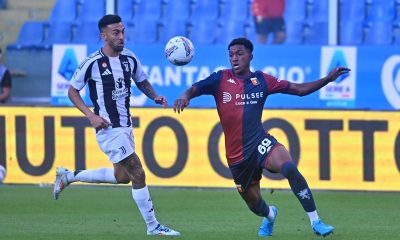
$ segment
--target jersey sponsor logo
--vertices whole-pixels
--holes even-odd
[[[231,78],[230,78],[226,81],[233,84],[236,84],[236,82]]]
[[[384,62],[381,74],[381,82],[383,91],[386,98],[391,105],[396,109],[400,109],[400,55],[394,55],[389,58]]]
[[[125,98],[129,96],[129,92],[127,88],[123,88],[125,89],[117,89],[112,91],[112,100],[117,100],[121,98]]]
[[[227,92],[223,92],[223,100],[222,101],[223,103],[227,103],[231,101],[232,99],[232,98],[231,94]]]
[[[112,74],[110,70],[109,69],[105,69],[105,71],[101,74],[102,76],[111,75]]]
[[[114,82],[116,83],[115,86],[117,89],[122,89],[124,87],[123,82],[124,84],[124,79],[123,78],[119,78]]]

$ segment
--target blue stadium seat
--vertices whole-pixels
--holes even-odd
[[[324,45],[328,44],[328,22],[311,22],[307,24],[305,36],[305,42],[306,44],[319,45]]]
[[[286,21],[286,39],[284,43],[287,44],[303,44],[304,40],[304,22],[302,21]]]
[[[169,39],[175,36],[182,36],[187,37],[188,33],[188,24],[187,20],[176,19],[172,19],[170,20],[162,22],[160,35],[158,40],[158,42],[162,44],[166,44]]]
[[[58,22],[50,22],[48,28],[47,33],[45,36],[44,43],[46,46],[50,46],[54,44],[62,44],[71,43],[72,39],[72,26],[71,22],[62,22],[56,21]]]
[[[305,20],[306,16],[307,5],[306,4],[306,0],[287,0],[285,1],[285,5],[284,16],[285,20],[293,22],[294,21],[301,21]]]
[[[329,15],[329,0],[308,0],[309,4],[310,2],[311,7],[309,16],[307,18],[308,21],[315,22],[324,22],[328,21]]]
[[[223,22],[232,20],[235,21],[243,21],[247,19],[248,19],[250,11],[249,4],[250,3],[246,0],[220,0],[221,4],[221,12],[219,17]]]
[[[136,22],[137,19],[151,21],[158,20],[161,18],[162,6],[161,0],[150,0],[152,1],[146,0],[139,0],[137,4],[134,14],[134,18]]]
[[[193,11],[190,17],[194,20],[204,19],[207,20],[213,20],[218,18],[219,16],[219,4],[217,0],[196,0],[193,5]]]
[[[126,42],[128,44],[151,44],[155,43],[158,39],[158,26],[159,24],[157,20],[148,20],[144,21],[140,21],[130,22],[126,23],[126,28],[125,32]]]
[[[364,43],[367,45],[389,45],[393,43],[393,26],[391,22],[392,21],[378,21],[370,23],[367,31],[365,41]]]
[[[218,29],[216,41],[216,44],[223,44],[225,45],[230,43],[234,38],[243,37],[245,36],[245,22],[242,20],[233,20],[221,23]]]
[[[394,20],[396,12],[395,6],[395,2],[392,0],[371,0],[367,18],[368,22],[379,21],[390,21]]]
[[[190,0],[178,0],[180,1],[172,0],[164,0],[165,7],[165,11],[163,13],[162,18],[169,21],[172,20],[187,20],[189,19],[190,7]]]
[[[96,44],[100,43],[100,33],[98,28],[97,21],[96,22],[92,21],[84,21],[79,23],[76,27],[74,32],[72,41],[73,43],[88,44]]]
[[[212,20],[202,19],[204,20],[199,20],[191,22],[190,27],[191,31],[189,31],[189,38],[193,43],[194,45],[199,44],[214,44],[216,39],[217,23],[216,19]]]
[[[5,9],[6,7],[6,0],[0,0],[0,9]]]
[[[345,19],[341,19],[343,20],[340,22],[339,35],[339,44],[342,45],[359,45],[363,43],[363,21],[361,20],[357,20],[353,21]]]
[[[51,11],[50,15],[48,19],[49,22],[58,22],[56,21],[65,22],[71,22],[75,20],[77,16],[77,11],[78,7],[77,6],[77,2],[74,0],[57,0],[54,6]]]
[[[124,22],[128,22],[129,21],[133,18],[134,12],[134,1],[132,0],[118,0],[116,3],[117,14],[121,17]]]
[[[344,20],[359,21],[364,19],[366,14],[366,6],[364,1],[341,0],[340,0],[340,19]]]
[[[81,0],[82,4],[78,15],[78,21],[83,21],[87,22],[91,21],[95,21],[97,22],[100,18],[104,16],[106,12],[105,7],[105,0]]]
[[[43,48],[44,46],[43,42],[44,38],[44,23],[39,21],[26,21],[22,26],[19,33],[18,37],[15,43],[10,45],[10,47],[19,49],[22,48]]]

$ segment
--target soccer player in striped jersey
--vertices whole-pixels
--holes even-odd
[[[212,74],[205,79],[194,84],[181,95],[174,103],[174,111],[180,113],[188,106],[190,99],[205,94],[214,96],[221,124],[224,132],[227,162],[239,193],[246,203],[251,211],[263,218],[258,234],[260,236],[272,236],[274,222],[277,215],[277,208],[273,206],[268,206],[262,197],[260,190],[260,183],[263,169],[282,174],[288,181],[291,188],[309,217],[312,231],[318,235],[325,236],[333,232],[333,227],[322,222],[317,213],[316,206],[310,189],[305,179],[299,171],[285,147],[264,130],[261,120],[264,104],[268,95],[279,93],[304,96],[316,91],[343,74],[348,73],[350,69],[342,67],[335,68],[325,77],[315,81],[304,83],[292,83],[285,80],[281,80],[260,71],[250,72],[250,62],[253,57],[253,44],[247,38],[239,38],[234,40],[228,45],[229,57],[232,69],[224,69]]]
[[[99,183],[132,183],[132,196],[137,205],[147,225],[147,235],[159,235],[178,236],[180,233],[160,224],[155,217],[152,201],[145,180],[145,173],[140,160],[136,153],[132,128],[130,109],[130,101],[132,79],[140,90],[157,104],[167,106],[166,98],[157,94],[149,82],[138,58],[130,51],[124,48],[124,26],[121,19],[118,15],[106,15],[99,20],[98,25],[101,37],[104,43],[102,48],[85,59],[74,74],[71,80],[71,85],[68,90],[68,96],[74,104],[88,119],[95,130],[98,144],[113,164],[113,168],[102,168],[98,169],[70,171],[62,167],[58,167],[54,189],[54,198],[58,199],[60,193],[70,184],[74,182]],[[79,92],[87,83],[89,88],[91,100],[95,109],[92,111],[86,106],[79,93]]]

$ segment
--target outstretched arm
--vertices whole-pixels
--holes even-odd
[[[349,68],[341,67],[337,67],[330,71],[328,75],[325,77],[315,81],[306,83],[301,83],[299,84],[295,83],[291,83],[289,88],[288,93],[293,95],[304,96],[312,93],[318,90],[323,87],[329,83],[334,81],[340,76],[349,72],[350,70]]]
[[[174,112],[178,112],[178,114],[181,112],[183,112],[183,109],[187,107],[189,104],[190,98],[191,100],[194,96],[195,98],[195,88],[192,86],[183,92],[179,98],[175,100],[173,108],[174,110]]]
[[[166,98],[163,96],[161,96],[157,95],[154,89],[148,80],[147,79],[141,82],[136,82],[136,84],[140,91],[141,91],[148,97],[153,100],[157,104],[163,105],[164,108],[166,108],[168,104]]]

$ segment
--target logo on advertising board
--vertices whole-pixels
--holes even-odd
[[[72,77],[75,71],[78,67],[80,62],[81,62],[85,59],[87,52],[86,45],[53,45],[52,62],[51,90],[52,104],[61,105],[72,105],[67,96],[68,89],[70,85],[69,81]],[[82,90],[80,95],[85,96],[85,90]]]
[[[327,76],[331,69],[341,66],[351,68],[351,74],[347,74],[340,77],[334,82],[330,83],[324,87],[320,91],[320,100],[327,100],[326,105],[333,107],[350,107],[354,106],[354,101],[356,97],[356,71],[357,73],[356,64],[356,47],[323,47],[321,54],[321,77]]]
[[[384,62],[381,75],[381,81],[384,94],[389,103],[396,109],[400,109],[400,55],[394,55],[389,58]]]

